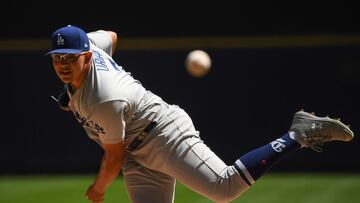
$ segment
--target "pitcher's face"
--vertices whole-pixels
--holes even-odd
[[[88,66],[87,62],[86,57],[90,57],[86,54],[90,52],[83,52],[85,53],[73,54],[51,54],[53,65],[56,73],[61,80],[65,83],[70,83],[76,86],[80,86],[86,77],[88,72]]]

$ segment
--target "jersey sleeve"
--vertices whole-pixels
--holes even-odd
[[[92,128],[96,133],[100,142],[108,144],[115,144],[120,142],[124,140],[125,134],[125,118],[128,106],[128,103],[121,101],[110,101],[99,104],[97,104],[91,117],[92,124]]]
[[[101,30],[96,31],[87,33],[89,40],[97,47],[101,49],[111,56],[112,56],[112,39],[110,35],[107,31]]]

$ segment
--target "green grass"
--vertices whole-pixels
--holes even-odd
[[[360,203],[360,174],[356,175],[347,174],[267,174],[259,180],[243,195],[233,202],[244,203],[319,203]],[[85,191],[92,181],[95,176],[85,175],[81,176],[0,176],[0,203],[84,203],[88,202],[84,196]],[[129,201],[121,178],[118,178],[109,188],[106,194],[104,203],[128,203]],[[212,203],[209,200],[191,191],[180,183],[177,183],[175,201],[177,203]]]

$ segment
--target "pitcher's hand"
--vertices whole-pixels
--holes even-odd
[[[91,185],[88,189],[86,193],[86,198],[94,203],[101,203],[104,199],[105,192],[103,191],[95,190],[97,189],[93,186],[95,185]]]

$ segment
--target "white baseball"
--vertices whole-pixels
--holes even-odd
[[[185,63],[185,66],[189,74],[194,77],[204,77],[209,71],[211,67],[211,59],[210,57],[205,51],[201,50],[193,50],[187,55]]]

